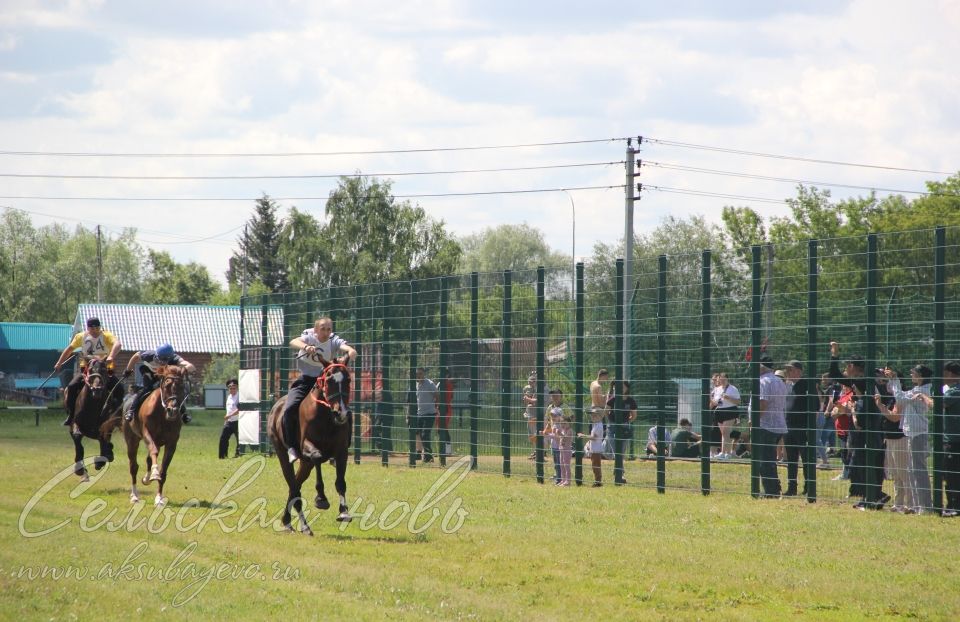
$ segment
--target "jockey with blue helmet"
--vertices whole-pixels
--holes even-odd
[[[157,387],[157,372],[162,366],[175,365],[182,367],[189,374],[195,372],[195,366],[178,355],[171,344],[163,343],[154,350],[148,350],[135,352],[130,359],[124,372],[124,377],[132,375],[134,367],[139,361],[140,365],[139,370],[143,379],[142,388],[123,417],[126,421],[131,421],[145,398]],[[190,423],[191,417],[184,411],[183,418],[184,423]]]

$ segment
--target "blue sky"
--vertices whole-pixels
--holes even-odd
[[[947,173],[960,169],[960,85],[954,68],[960,63],[960,3],[956,0],[816,2],[427,2],[113,2],[107,1],[25,2],[5,0],[0,15],[0,151],[127,153],[270,153],[360,151],[550,142],[640,135],[696,144]],[[0,195],[19,197],[92,197],[88,200],[7,198],[0,205],[28,210],[37,225],[57,220],[104,226],[110,231],[137,225],[144,244],[170,252],[180,261],[199,260],[221,279],[239,226],[249,217],[254,196],[325,197],[334,180],[109,180],[30,178],[0,176]],[[0,155],[0,174],[175,176],[379,173],[619,162],[625,156],[622,142],[529,149],[298,157],[161,158]],[[551,193],[415,199],[426,211],[460,235],[503,223],[526,222],[541,228],[553,248],[570,253],[572,209],[568,194]],[[874,187],[923,190],[923,181],[945,175],[806,163],[645,144],[643,159],[685,166]],[[616,164],[533,171],[394,177],[394,191],[400,195],[613,185],[624,183],[623,165]],[[576,255],[587,255],[595,242],[614,242],[623,235],[623,190],[571,190],[576,212]],[[640,180],[649,185],[779,199],[794,195],[793,184],[645,167]],[[637,206],[636,230],[646,232],[668,215],[700,214],[716,222],[724,205],[751,205],[769,215],[786,213],[785,205],[648,191]],[[280,201],[284,208],[294,205],[323,218],[322,200]],[[192,199],[184,201],[105,201],[104,197]],[[834,197],[868,193],[864,190],[835,190]]]

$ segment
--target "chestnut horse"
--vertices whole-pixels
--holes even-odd
[[[271,409],[267,422],[268,436],[279,461],[288,489],[288,497],[282,520],[285,531],[292,532],[291,509],[296,511],[300,521],[300,532],[313,535],[303,513],[301,493],[301,486],[308,478],[312,469],[316,467],[317,477],[315,507],[322,510],[328,509],[330,504],[325,495],[321,469],[323,463],[333,459],[336,473],[335,488],[339,495],[339,510],[338,521],[350,521],[346,499],[346,486],[345,475],[348,459],[348,451],[352,437],[353,417],[349,408],[351,376],[346,366],[339,362],[330,363],[322,360],[324,368],[316,383],[302,401],[299,409],[300,451],[301,456],[296,473],[288,459],[287,450],[290,445],[284,437],[282,421],[286,396],[280,398]]]
[[[180,366],[171,365],[160,368],[156,373],[160,384],[143,401],[133,420],[122,422],[127,449],[132,486],[130,496],[131,504],[141,501],[136,487],[138,470],[137,455],[141,440],[147,447],[146,472],[142,480],[142,485],[148,485],[153,481],[158,481],[158,489],[154,501],[156,505],[164,505],[167,500],[163,495],[163,489],[181,432],[181,410],[184,404],[186,392],[185,385],[186,373]],[[159,448],[164,448],[162,466],[159,460]]]
[[[94,357],[85,358],[83,385],[80,389],[75,403],[73,423],[70,428],[70,434],[75,446],[75,463],[74,472],[85,481],[89,481],[89,476],[83,463],[84,451],[82,441],[85,437],[99,440],[100,454],[94,460],[95,469],[100,470],[106,463],[114,461],[113,446],[111,438],[114,422],[119,420],[119,413],[122,403],[122,386],[105,361]]]

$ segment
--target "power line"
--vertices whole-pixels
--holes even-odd
[[[866,168],[906,172],[925,173],[948,176],[955,173],[941,171],[900,167],[872,164],[858,163],[803,157],[759,152],[682,142],[664,139],[641,137],[643,142],[675,147],[710,151],[776,159],[799,161],[813,163]]]
[[[297,179],[337,179],[345,177],[395,177],[509,172],[608,166],[624,164],[624,160],[616,161],[561,164],[533,166],[471,169],[374,173],[365,173],[361,172],[330,174],[274,175],[231,175],[185,176],[93,175],[0,173],[1,178],[100,180],[144,180],[155,181],[178,180],[188,181],[193,180],[274,180]]]
[[[960,195],[952,193],[941,193],[913,190],[897,189],[819,181],[778,177],[688,166],[645,160],[641,160],[637,162],[643,167],[653,167],[674,170],[744,178],[818,186],[834,187],[904,194],[913,194],[925,196],[940,196],[955,197]]]
[[[234,198],[224,197],[100,197],[78,196],[25,196],[0,196],[0,199],[11,200],[94,201],[169,202],[244,202],[255,201],[263,197],[238,197]],[[459,197],[520,194],[549,193],[577,190],[596,190],[623,189],[624,185],[579,186],[556,188],[521,189],[507,190],[463,192],[435,193],[391,195],[394,199]],[[275,201],[328,201],[330,197],[305,196],[295,197],[269,197]]]
[[[0,156],[108,157],[153,158],[205,158],[228,157],[313,157],[356,155],[401,154],[420,153],[516,149],[539,147],[548,147],[625,141],[628,137],[614,137],[609,138],[495,145],[444,147],[397,149],[332,151],[328,152],[285,152],[235,153],[224,152],[216,153],[165,153],[131,152],[127,153],[115,152],[69,152],[0,150]]]
[[[759,197],[702,191],[693,189],[676,188],[654,185],[640,184],[640,190],[654,190],[663,192],[697,196],[701,196],[752,201],[777,204],[785,204],[787,200],[779,199],[774,199],[767,197]]]

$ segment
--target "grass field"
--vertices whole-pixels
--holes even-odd
[[[515,477],[472,473],[456,484],[463,471],[404,467],[402,457],[385,469],[372,457],[348,468],[348,501],[357,507],[355,522],[340,526],[331,512],[309,512],[316,537],[278,534],[270,519],[281,511],[286,492],[275,458],[215,459],[219,429],[214,416],[203,416],[185,430],[168,482],[169,507],[155,514],[152,486],[139,506],[130,506],[125,452],[87,489],[74,495],[77,479],[71,474],[45,492],[44,486],[72,461],[72,446],[57,417],[47,416],[38,429],[31,413],[0,413],[0,619],[9,620],[220,619],[288,618],[405,619],[783,620],[960,619],[960,521],[852,510],[848,504],[752,500],[740,465],[724,465],[714,474],[720,488],[732,492],[707,496],[673,489],[662,495],[640,485],[653,480],[653,463],[629,463],[629,487],[559,489],[530,478],[532,463],[516,460]],[[672,464],[668,483],[695,488],[699,480],[696,464]],[[332,473],[326,468],[328,495],[333,496]],[[417,504],[436,504],[415,515]]]

